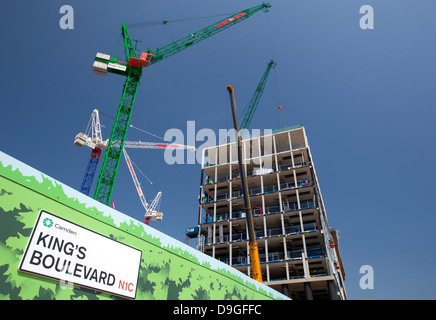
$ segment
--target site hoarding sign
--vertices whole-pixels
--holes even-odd
[[[272,300],[288,300],[289,298],[267,286],[252,279],[236,269],[193,248],[128,215],[103,204],[0,151],[0,225],[3,229],[0,233],[0,289],[0,300],[114,300],[120,298],[142,300]]]
[[[73,223],[48,212],[42,210],[39,215],[19,267],[20,271],[58,280],[68,283],[93,289],[131,299],[135,299],[141,259],[141,251]]]

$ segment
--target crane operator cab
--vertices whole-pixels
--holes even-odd
[[[145,67],[147,67],[150,63],[153,56],[153,54],[145,52],[142,52],[142,53],[139,59],[137,58],[131,57],[127,63],[128,65],[139,68],[140,66]]]

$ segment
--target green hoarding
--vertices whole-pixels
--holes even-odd
[[[263,284],[257,282],[231,267],[196,250],[126,215],[100,203],[11,157],[0,151],[0,300],[57,299],[64,300],[87,299],[192,300],[196,299],[213,300],[227,300],[231,299],[256,300],[288,299],[287,297]]]

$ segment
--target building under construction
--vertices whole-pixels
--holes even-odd
[[[256,237],[258,244],[263,282],[274,289],[294,299],[347,299],[344,283],[345,273],[340,254],[337,231],[330,228],[305,130],[301,125],[274,131],[270,134],[243,140],[243,156],[246,173]],[[233,142],[204,149],[201,171],[201,185],[200,189],[198,227],[192,230],[191,237],[197,236],[197,249],[249,275],[251,274],[246,216],[237,156],[237,144]]]

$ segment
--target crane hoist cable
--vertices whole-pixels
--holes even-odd
[[[130,127],[142,132],[150,135],[160,139],[166,142],[172,142],[168,140],[166,140],[163,138],[159,136],[144,130],[140,128],[134,126],[130,124]]]
[[[141,174],[152,186],[154,186],[153,182],[147,177],[135,163],[130,159],[130,160],[132,164]]]
[[[137,130],[150,135],[160,139],[166,142],[172,142],[170,141],[165,139],[157,135],[152,133],[145,130],[132,125],[131,123],[129,126],[129,127]],[[109,115],[105,113],[100,111],[100,114],[105,116],[113,120],[115,120],[115,118],[114,117]]]
[[[150,184],[157,192],[161,191],[156,186],[142,171],[131,159],[129,156],[129,159],[131,163],[139,172]]]
[[[276,105],[279,111],[279,128],[287,127],[286,126],[286,124],[283,124],[282,106],[281,103],[280,95],[277,77],[276,71],[274,68],[273,73],[273,77],[275,90],[276,100]],[[275,108],[274,110],[276,110]]]
[[[286,127],[286,123],[284,126],[283,123],[282,108],[278,82],[276,69],[274,67],[273,74],[275,91],[275,106],[278,106],[279,112],[279,127],[281,128]],[[273,39],[271,29],[269,17],[267,14],[266,19],[266,24],[267,36],[269,41],[271,52],[271,56],[274,61],[275,58],[275,52],[273,43]],[[276,110],[274,107],[274,111]]]

